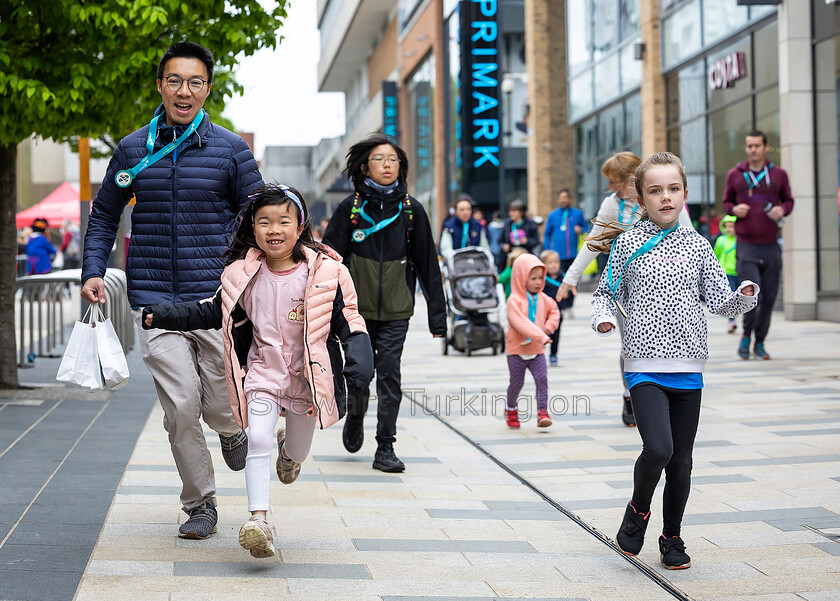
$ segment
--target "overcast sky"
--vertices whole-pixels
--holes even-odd
[[[243,59],[237,72],[237,81],[244,86],[244,94],[228,100],[224,113],[240,132],[253,132],[255,136],[255,153],[258,160],[262,159],[265,146],[284,145],[315,145],[323,138],[335,137],[344,133],[344,99],[341,93],[318,93],[317,68],[320,50],[320,43],[316,20],[317,3],[313,0],[294,0],[288,10],[288,16],[281,31],[285,38],[276,51],[264,50]]]

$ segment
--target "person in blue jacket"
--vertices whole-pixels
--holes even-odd
[[[32,232],[26,244],[27,266],[27,275],[49,273],[52,268],[52,258],[55,257],[57,251],[46,236],[45,232],[48,227],[48,222],[42,218],[36,218],[31,225]]]
[[[154,304],[196,301],[213,296],[220,285],[224,254],[237,223],[236,217],[249,202],[249,195],[264,184],[256,160],[244,139],[212,122],[202,107],[212,88],[214,59],[210,50],[189,41],[172,44],[159,63],[156,82],[162,101],[149,125],[129,134],[118,144],[93,204],[85,238],[82,271],[82,296],[89,302],[105,302],[103,275],[125,206],[135,196],[126,271],[129,302],[139,325],[142,307]],[[227,394],[222,333],[218,330],[178,332],[138,327],[140,348],[144,362],[153,376],[174,458],[182,482],[181,505],[189,517],[179,528],[179,537],[205,539],[216,530],[217,515],[214,471],[200,419],[219,434],[223,458],[232,470],[243,470],[248,447],[246,434],[235,424]]]
[[[574,261],[578,253],[578,236],[587,230],[587,225],[582,211],[572,206],[571,192],[568,188],[564,188],[559,191],[557,198],[558,207],[548,215],[544,230],[544,250],[553,250],[557,252],[560,258],[560,272],[564,274]]]

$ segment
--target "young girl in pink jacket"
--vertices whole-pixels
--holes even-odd
[[[551,340],[550,336],[559,326],[559,312],[556,301],[542,292],[545,283],[546,267],[536,256],[528,253],[517,258],[512,267],[511,294],[507,301],[507,315],[509,326],[506,336],[506,348],[510,376],[505,413],[507,425],[511,428],[519,428],[518,407],[518,397],[524,382],[525,371],[530,369],[535,381],[538,410],[537,427],[549,427],[552,422],[547,411],[547,372],[544,348]]]
[[[253,193],[225,257],[227,262],[217,294],[206,301],[153,305],[144,309],[144,327],[184,331],[198,329],[223,328],[226,375],[232,411],[238,425],[248,428],[248,450],[245,472],[251,518],[240,529],[239,543],[255,557],[264,558],[275,555],[273,527],[266,520],[269,503],[270,465],[275,427],[279,417],[284,416],[287,424],[277,432],[278,452],[276,471],[282,484],[294,483],[309,452],[316,425],[323,429],[337,422],[346,412],[345,378],[359,389],[368,383],[373,373],[373,356],[364,321],[357,311],[356,293],[349,273],[333,250],[313,240],[309,216],[302,195],[291,187],[271,184]],[[343,370],[339,344],[345,347]]]

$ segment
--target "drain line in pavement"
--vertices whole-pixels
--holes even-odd
[[[587,523],[563,505],[555,500],[483,447],[457,428],[452,425],[436,413],[430,414],[501,468],[548,503],[631,564],[638,570],[676,599],[683,601],[694,601],[689,596],[655,571],[651,567],[632,556],[627,555],[620,551],[613,541],[601,532]],[[408,395],[403,396],[423,409],[427,409],[424,405]]]

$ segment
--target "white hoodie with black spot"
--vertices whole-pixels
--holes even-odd
[[[735,292],[731,290],[725,272],[715,256],[709,242],[701,235],[690,228],[681,225],[670,233],[653,249],[636,258],[627,266],[615,295],[628,314],[623,327],[622,354],[627,372],[701,373],[708,357],[707,324],[700,297],[704,296],[710,313],[732,318],[755,308],[760,287],[749,281],[743,281]],[[662,230],[651,221],[643,220],[614,240],[610,256],[614,284],[631,254]],[[607,283],[606,267],[591,303],[593,329],[606,322],[616,326],[617,307]],[[754,286],[755,295],[746,297],[740,291],[747,285]]]

